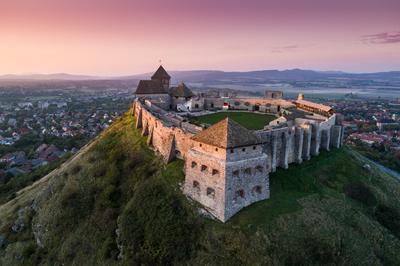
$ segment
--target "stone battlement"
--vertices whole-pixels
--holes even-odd
[[[341,146],[343,133],[342,126],[335,124],[337,116],[333,115],[323,122],[303,119],[295,121],[295,125],[275,129],[254,131],[254,135],[260,139],[260,144],[224,149],[203,143],[201,153],[196,147],[200,144],[192,138],[198,133],[204,131],[202,128],[176,118],[176,123],[171,123],[165,115],[160,113],[136,99],[132,108],[132,113],[136,118],[136,128],[142,128],[142,135],[147,136],[147,141],[150,146],[165,159],[166,164],[175,158],[186,160],[185,169],[186,178],[184,192],[189,196],[203,204],[209,212],[222,221],[226,221],[240,209],[256,201],[269,198],[269,184],[268,173],[276,171],[276,167],[288,168],[291,163],[299,163],[319,154],[320,149],[328,150],[332,147],[337,148]],[[218,198],[228,189],[237,193],[229,199],[230,203],[226,199]],[[212,181],[214,179],[221,179],[225,177],[223,182]],[[254,155],[254,146],[258,152]],[[196,167],[192,167],[192,162],[196,163]],[[207,169],[200,170],[203,165]],[[255,191],[261,191],[260,195]]]
[[[169,76],[163,68],[157,71],[151,82],[140,82],[140,91],[132,107],[132,113],[136,118],[136,128],[142,129],[142,135],[147,137],[147,143],[168,162],[176,158],[185,160],[185,182],[183,188],[185,194],[203,205],[205,209],[221,221],[225,222],[241,209],[253,203],[270,197],[269,184],[269,173],[276,171],[277,166],[286,169],[293,163],[299,164],[319,154],[320,149],[328,150],[333,147],[339,148],[343,141],[343,129],[338,118],[330,107],[305,101],[303,94],[295,103],[282,99],[282,93],[266,93],[266,98],[238,98],[196,97],[183,82],[177,87],[172,87],[168,95]],[[263,130],[250,131],[228,118],[206,129],[187,122],[185,118],[176,112],[170,112],[171,108],[177,111],[182,110],[187,112],[205,110],[218,110],[227,109],[257,111],[272,113],[291,113],[286,118],[278,119],[284,123],[271,124]],[[153,83],[158,86],[147,91]]]

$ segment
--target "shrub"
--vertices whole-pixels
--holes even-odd
[[[77,222],[78,220],[74,218],[83,217],[90,213],[93,207],[94,201],[94,197],[96,193],[95,188],[83,190],[73,185],[68,185],[64,187],[61,195],[61,199],[60,203],[63,210],[62,214],[72,221]],[[68,220],[64,220],[63,222],[68,222]]]
[[[376,199],[374,195],[371,191],[363,182],[359,181],[355,181],[345,186],[344,191],[346,195],[347,196],[367,206],[372,206],[376,204]]]
[[[170,265],[188,258],[191,254],[195,246],[199,231],[199,227],[193,215],[184,204],[181,197],[166,187],[167,185],[155,177],[152,177],[141,182],[136,189],[134,195],[126,207],[119,220],[119,226],[121,230],[121,239],[124,245],[125,251],[125,259],[132,261],[137,264],[154,265]]]
[[[82,168],[81,165],[77,164],[73,166],[72,165],[71,172],[70,171],[71,175],[75,175],[79,173],[80,172]]]
[[[119,253],[118,247],[115,239],[111,237],[108,237],[104,242],[101,249],[101,252],[104,258],[118,259],[117,258],[117,257]]]
[[[24,248],[22,252],[22,256],[26,259],[29,258],[35,253],[36,249],[36,245],[34,243],[30,243],[25,247]]]
[[[389,230],[395,235],[399,238],[400,238],[400,213],[395,209],[391,207],[387,206],[383,204],[379,204],[376,209],[375,214],[375,216],[378,222]]]

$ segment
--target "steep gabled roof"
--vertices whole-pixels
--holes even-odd
[[[165,90],[160,82],[156,80],[140,80],[135,93],[138,94],[167,94],[166,90]]]
[[[249,130],[240,125],[228,117],[223,120],[217,123],[205,130],[192,137],[193,140],[197,141],[214,146],[224,148],[230,148],[253,145],[261,142],[256,135],[255,135]]]
[[[171,90],[170,94],[175,97],[190,97],[194,96],[193,92],[182,82],[176,87],[171,88]]]
[[[151,78],[152,79],[161,79],[166,78],[170,79],[171,78],[170,76],[162,66],[161,64],[160,66],[157,70],[153,75]]]

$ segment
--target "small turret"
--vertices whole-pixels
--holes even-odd
[[[297,100],[304,100],[304,94],[303,93],[299,93],[297,97]]]

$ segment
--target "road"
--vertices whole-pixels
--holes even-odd
[[[391,169],[388,168],[366,157],[357,152],[351,151],[354,156],[361,158],[366,161],[372,165],[376,167],[383,172],[384,172],[394,177],[398,180],[400,181],[400,173]]]

